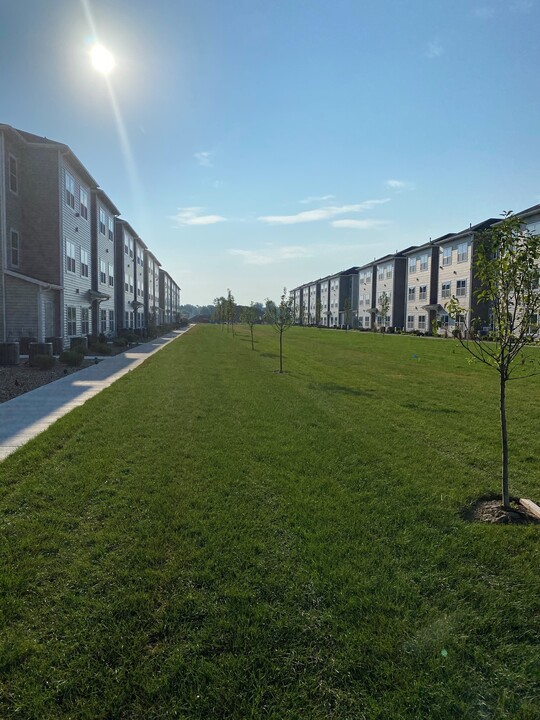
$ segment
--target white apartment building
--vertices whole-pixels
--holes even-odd
[[[375,309],[375,300],[374,295],[376,284],[374,280],[374,275],[375,267],[373,263],[363,266],[359,270],[358,281],[359,285],[358,290],[357,323],[359,329],[371,329],[373,326],[373,320]]]
[[[405,331],[410,332],[416,331],[427,333],[432,331],[433,323],[439,311],[444,309],[437,304],[439,261],[439,247],[434,245],[435,240],[404,253],[407,263],[406,267],[407,277],[405,293]],[[452,234],[437,239],[441,241],[449,238]]]

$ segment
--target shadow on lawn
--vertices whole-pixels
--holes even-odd
[[[326,392],[334,394],[340,394],[356,396],[371,397],[375,396],[375,391],[355,388],[340,385],[332,383],[324,383],[320,384],[316,383],[310,383],[308,387],[314,390]]]
[[[460,414],[460,411],[455,409],[443,407],[433,407],[420,404],[416,402],[409,402],[402,405],[403,408],[422,411],[437,414]]]

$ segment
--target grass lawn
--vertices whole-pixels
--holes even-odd
[[[45,720],[259,718],[311,720],[540,719],[540,526],[475,525],[461,519],[460,510],[478,495],[499,490],[498,375],[483,366],[471,365],[455,341],[293,328],[285,334],[285,375],[276,374],[278,338],[271,328],[255,328],[256,350],[252,352],[247,330],[241,327],[236,338],[214,326],[198,326],[58,423],[0,465],[1,578],[0,717]],[[511,383],[508,390],[511,494],[540,499],[540,378]]]

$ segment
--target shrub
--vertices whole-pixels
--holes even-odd
[[[109,345],[105,343],[100,342],[92,345],[90,349],[89,349],[92,354],[99,355],[112,355],[112,349]]]
[[[60,362],[61,362],[71,367],[77,367],[81,365],[84,357],[82,353],[72,350],[68,350],[63,352],[62,352],[59,358]]]
[[[115,338],[113,341],[113,345],[117,347],[126,347],[128,343],[127,337],[123,337],[122,336]]]
[[[56,362],[55,357],[51,355],[37,354],[32,360],[32,365],[37,368],[41,370],[49,370],[53,368]]]
[[[71,351],[72,352],[78,353],[84,356],[86,351],[83,345],[81,344],[79,344],[72,348]]]

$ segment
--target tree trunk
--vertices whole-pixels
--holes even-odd
[[[283,333],[284,332],[280,331],[280,368],[279,372],[282,373],[283,373],[282,353],[282,339]]]
[[[509,494],[508,471],[508,446],[505,397],[506,383],[506,376],[501,372],[500,379],[500,409],[501,429],[502,451],[502,500],[504,507],[509,507]]]

